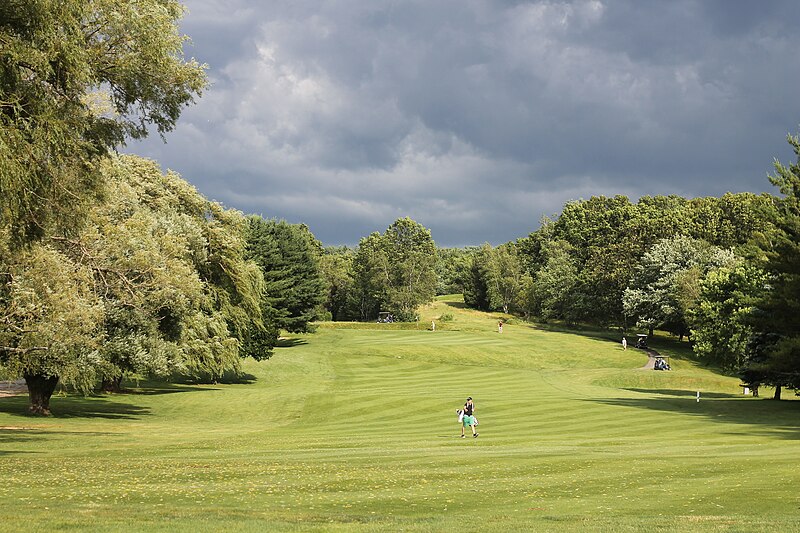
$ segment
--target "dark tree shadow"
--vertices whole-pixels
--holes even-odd
[[[657,394],[680,397],[687,397],[696,398],[697,391],[672,389],[651,389],[629,388],[623,388],[623,390],[646,394]],[[731,399],[740,397],[740,395],[728,393],[701,392],[701,400],[704,398],[727,398]]]
[[[131,382],[118,393],[112,393],[112,397],[126,394],[137,395],[160,395],[180,393],[220,390],[215,388],[196,386],[205,382],[186,377],[180,378],[175,377],[174,382],[161,382],[150,380],[146,380]]]
[[[696,402],[696,391],[627,389],[649,395],[645,398],[621,398],[587,399],[581,400],[599,404],[647,409],[655,411],[679,413],[702,418],[711,423],[740,424],[750,426],[742,429],[742,433],[796,440],[800,440],[800,401],[775,401],[767,399],[753,399],[732,394],[712,393],[701,393],[700,401]],[[661,394],[661,397],[652,397],[652,394]]]
[[[111,432],[83,431],[73,431],[53,430],[46,427],[36,427],[27,423],[30,421],[22,421],[22,424],[14,425],[0,426],[0,445],[7,443],[26,443],[39,440],[47,439],[52,436],[59,435],[66,435],[86,437],[103,437],[116,435],[119,433]],[[0,456],[15,454],[40,454],[45,452],[26,450],[0,450]]]
[[[93,396],[87,397],[70,395],[65,397],[55,396],[51,399],[50,406],[52,414],[48,419],[93,418],[118,419],[137,419],[152,413],[149,408],[116,401],[114,396]],[[7,398],[0,402],[0,413],[4,413],[25,418],[29,420],[42,419],[28,412],[29,402],[27,396],[17,396],[12,398]]]
[[[23,443],[38,439],[42,437],[42,431],[35,428],[27,427],[24,424],[20,426],[6,426],[0,427],[0,445],[8,443]],[[0,456],[11,454],[28,454],[39,453],[28,450],[0,450]]]
[[[238,375],[232,372],[228,372],[219,379],[217,383],[226,384],[251,384],[257,382],[257,376],[247,373],[242,374]]]
[[[296,337],[290,338],[282,338],[277,340],[276,347],[279,348],[288,348],[307,344],[307,341],[304,339]]]
[[[463,302],[455,302],[445,301],[444,303],[448,306],[459,309],[466,309],[467,305]]]

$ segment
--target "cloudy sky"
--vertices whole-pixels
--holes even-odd
[[[767,180],[774,159],[794,161],[785,136],[800,131],[800,31],[800,1],[721,0],[671,1],[353,0],[185,0],[188,10],[181,29],[193,39],[186,53],[209,65],[210,88],[183,116],[165,144],[156,136],[126,149],[152,158],[181,174],[207,196],[241,211],[306,223],[325,245],[353,244],[373,231],[382,231],[398,217],[409,216],[431,229],[436,244],[450,246],[507,242],[537,229],[541,217],[559,212],[564,202],[599,195],[624,194],[635,200],[644,195],[718,196],[728,191],[775,192]]]

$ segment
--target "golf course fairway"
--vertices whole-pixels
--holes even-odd
[[[411,531],[742,531],[800,531],[800,404],[789,391],[784,401],[744,396],[738,380],[693,362],[685,344],[659,336],[651,346],[671,357],[672,371],[644,370],[648,357],[638,349],[623,350],[613,332],[569,332],[463,308],[458,296],[449,296],[423,308],[418,324],[322,323],[315,334],[287,336],[267,362],[245,361],[245,379],[227,384],[167,384],[130,381],[124,394],[90,396],[57,393],[52,400],[52,418],[28,417],[26,395],[0,398],[0,531]],[[479,437],[462,439],[455,412],[469,395],[475,400]],[[500,317],[509,319],[501,335],[496,328]]]

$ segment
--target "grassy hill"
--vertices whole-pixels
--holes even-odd
[[[323,324],[317,334],[287,338],[270,361],[247,363],[245,383],[210,385],[130,384],[132,393],[112,396],[54,398],[52,419],[27,418],[25,397],[0,398],[0,521],[7,530],[199,531],[800,531],[800,470],[795,466],[800,449],[800,401],[777,402],[743,397],[737,381],[696,365],[678,342],[660,339],[655,348],[672,356],[673,372],[643,370],[647,357],[638,350],[623,351],[613,334],[545,329],[512,320],[497,334],[498,315],[467,310],[453,297],[424,308],[419,324]],[[468,395],[474,397],[480,422],[478,439],[460,439],[455,411]],[[430,321],[448,313],[454,318],[429,332]]]

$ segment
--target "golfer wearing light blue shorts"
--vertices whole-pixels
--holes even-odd
[[[465,438],[464,428],[468,426],[471,428],[474,438],[479,436],[475,429],[475,424],[476,420],[474,415],[474,411],[475,407],[473,402],[472,397],[468,397],[465,404],[463,409],[464,413],[462,421],[461,434],[461,438]]]

